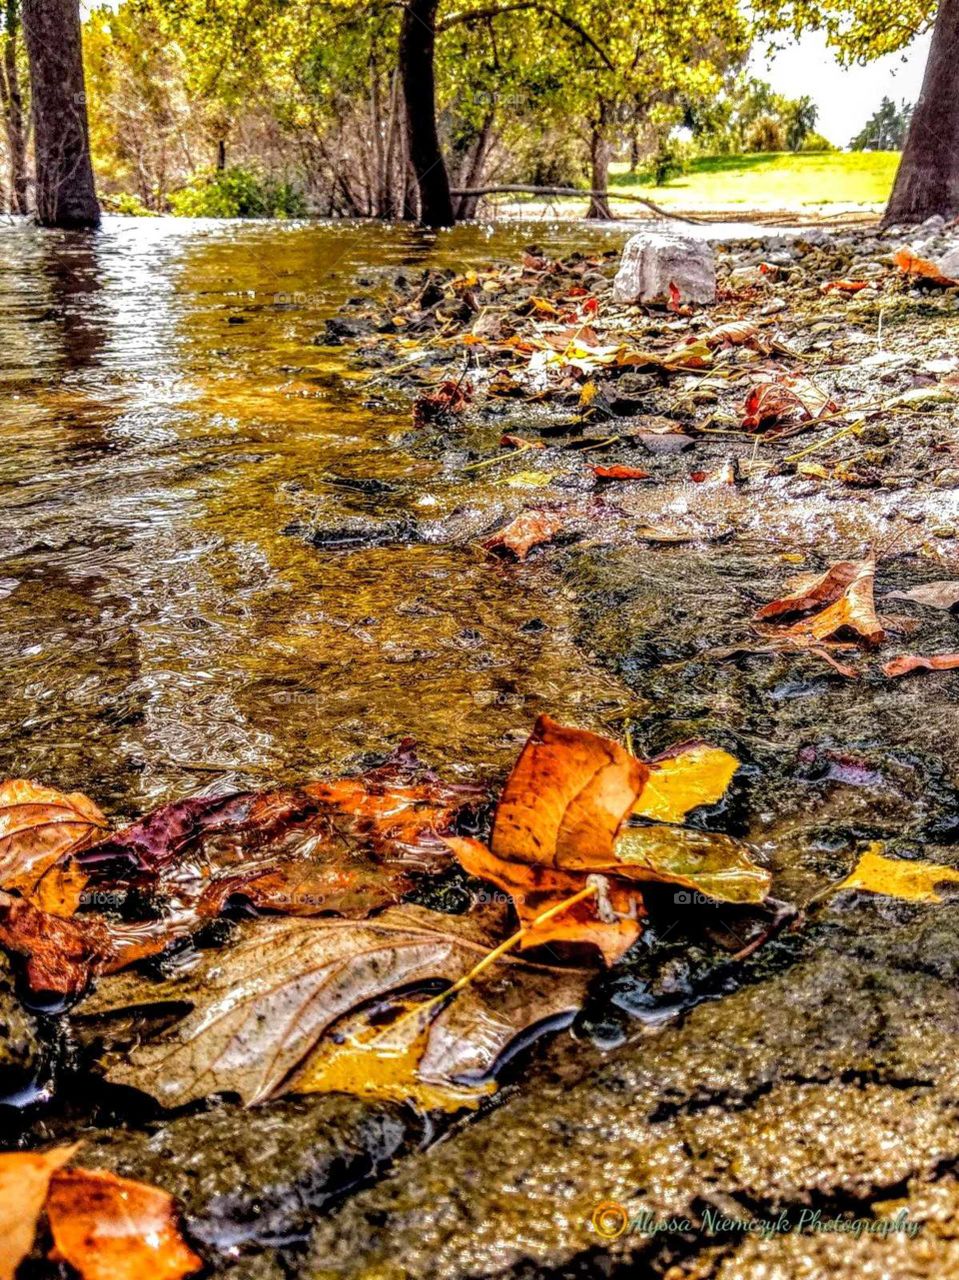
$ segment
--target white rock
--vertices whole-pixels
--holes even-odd
[[[715,301],[716,285],[716,262],[714,250],[706,241],[676,233],[659,231],[643,231],[631,237],[624,248],[619,270],[613,282],[613,293],[616,301],[624,303],[664,302],[670,300],[670,285],[674,285],[680,302],[710,303]]]
[[[939,269],[942,274],[953,279],[959,279],[959,245],[954,245],[941,256],[937,264]]]

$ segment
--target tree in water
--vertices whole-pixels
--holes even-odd
[[[2,107],[9,159],[11,187],[10,211],[22,215],[28,213],[28,181],[26,157],[27,139],[19,60],[20,30],[19,0],[8,0],[0,16],[2,24],[2,59],[0,63],[0,107]]]
[[[68,228],[91,228],[100,225],[100,211],[95,192],[89,142],[78,0],[23,0],[23,27],[30,68],[36,175],[36,217],[41,226]]]
[[[454,217],[448,172],[439,141],[436,113],[435,74],[436,20],[439,0],[407,0],[402,19],[399,52],[399,66],[406,111],[410,160],[416,177],[420,200],[420,220],[427,226],[436,228],[452,225]]]

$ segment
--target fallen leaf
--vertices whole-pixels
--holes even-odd
[[[530,550],[535,546],[552,541],[563,528],[563,522],[559,515],[551,512],[532,510],[523,513],[481,543],[482,547],[488,551],[508,551],[518,560],[525,560]]]
[[[891,591],[886,594],[885,599],[904,599],[934,608],[945,610],[950,610],[959,605],[959,581],[949,580],[941,580],[920,585],[905,591]]]
[[[753,617],[759,621],[818,610],[778,635],[794,643],[822,642],[845,632],[851,632],[867,644],[879,644],[884,637],[884,630],[875,612],[874,594],[875,560],[868,560],[836,562],[820,575],[802,575],[794,581],[792,591],[762,607]]]
[[[641,935],[641,919],[646,915],[641,894],[631,887],[611,882],[608,891],[610,904],[617,915],[612,919],[603,919],[596,902],[587,899],[542,924],[534,923],[545,910],[582,890],[586,878],[582,872],[564,872],[550,867],[507,861],[495,855],[482,843],[473,839],[450,837],[447,843],[467,874],[492,883],[511,898],[524,934],[519,949],[524,950],[554,943],[586,944],[598,949],[607,965],[613,965]]]
[[[805,612],[815,607],[828,604],[838,599],[856,578],[865,561],[840,561],[832,564],[821,574],[803,574],[791,580],[792,590],[763,606],[753,616],[759,621],[779,616]]]
[[[959,882],[959,871],[946,865],[887,858],[879,852],[880,846],[874,843],[862,856],[849,876],[834,886],[833,891],[853,889],[919,902],[938,902],[942,900],[936,889],[937,885],[946,882]]]
[[[507,433],[502,435],[499,442],[500,446],[504,448],[513,448],[522,450],[539,449],[545,449],[545,444],[541,441],[532,441],[526,438],[520,436]]]
[[[139,923],[118,922],[96,914],[82,915],[65,919],[45,913],[24,899],[0,892],[0,944],[25,960],[25,976],[29,987],[36,992],[48,992],[70,997],[80,993],[94,974],[115,972],[138,960],[159,953],[172,941],[189,931],[175,921],[150,920]]]
[[[491,839],[491,852],[500,859],[570,869],[606,864],[611,858],[616,835],[636,804],[648,777],[649,769],[616,742],[584,730],[561,726],[545,714],[539,717],[505,785],[497,807]]]
[[[684,829],[673,826],[626,827],[617,844],[616,853],[623,874],[635,880],[681,885],[721,902],[743,904],[759,904],[768,894],[771,881],[770,873],[752,861],[749,846],[722,834]]]
[[[854,294],[870,286],[872,282],[868,280],[857,280],[840,278],[828,281],[822,284],[820,288],[822,293],[826,294],[834,291],[849,294]]]
[[[615,464],[610,466],[594,465],[591,470],[596,478],[602,480],[641,480],[650,478],[649,472],[636,467]]]
[[[171,803],[71,859],[87,874],[89,889],[147,889],[173,900],[181,910],[192,907],[200,918],[217,914],[231,896],[241,896],[254,906],[304,915],[326,912],[359,916],[396,901],[414,885],[416,876],[443,868],[447,850],[440,836],[449,832],[456,812],[482,795],[475,788],[449,787],[435,780],[392,785],[395,770],[388,768],[367,775],[266,792],[242,792],[220,797],[199,796]]]
[[[838,599],[821,611],[801,620],[784,634],[789,637],[802,638],[810,637],[817,641],[827,640],[843,633],[852,632],[868,645],[877,645],[883,640],[885,632],[875,612],[874,591],[875,563],[871,560],[861,562],[855,576]]]
[[[51,1259],[68,1262],[84,1280],[177,1280],[198,1271],[204,1263],[185,1243],[179,1229],[174,1198],[159,1188],[118,1177],[110,1172],[75,1169],[56,1172],[50,1183],[47,1212],[54,1243]]]
[[[414,425],[420,427],[428,425],[447,416],[461,413],[469,404],[472,399],[473,392],[470,384],[461,380],[460,382],[444,381],[432,391],[425,394],[414,401],[412,412]]]
[[[717,803],[725,793],[740,764],[736,757],[725,750],[697,741],[678,744],[665,753],[646,762],[649,770],[647,781],[633,810],[634,815],[660,822],[679,823],[694,808]]]
[[[0,1280],[12,1280],[21,1262],[31,1251],[40,1215],[47,1198],[49,1183],[54,1173],[72,1158],[80,1144],[52,1148],[41,1152],[0,1152]]]
[[[942,274],[935,263],[914,253],[911,249],[903,247],[894,254],[895,265],[905,274],[926,279],[933,283],[944,286],[953,286],[959,284],[957,280]]]
[[[5,782],[0,787],[0,888],[19,891],[30,897],[44,871],[64,855],[80,850],[103,836],[109,824],[96,805],[78,792],[67,794],[28,780],[19,779]]]
[[[157,984],[129,975],[101,982],[96,993],[78,1006],[80,1016],[98,1016],[151,1005],[188,1005],[190,1013],[155,1038],[107,1056],[107,1078],[154,1095],[165,1107],[175,1107],[218,1093],[235,1093],[248,1105],[288,1091],[290,1077],[339,1019],[370,1002],[426,984],[460,979],[487,955],[496,938],[471,916],[447,916],[415,906],[393,907],[370,921],[268,919],[240,927],[239,936],[227,951],[205,951],[189,974]],[[437,1010],[419,1060],[424,1081],[436,1087],[453,1086],[460,1077],[485,1075],[515,1035],[547,1017],[578,1008],[589,972],[536,968],[509,956],[498,962],[489,988],[480,984],[470,998],[483,1001],[483,1017],[460,1004],[471,987]],[[514,988],[508,1007],[486,1007],[483,992]],[[469,1040],[457,1030],[473,1018],[474,1032]]]
[[[890,678],[895,678],[912,673],[917,670],[927,670],[944,671],[959,668],[959,653],[927,656],[913,655],[901,655],[886,662],[882,667],[883,674]]]
[[[722,324],[711,329],[702,334],[701,339],[709,348],[724,346],[747,345],[762,348],[759,328],[751,322],[744,320],[737,320]]]
[[[809,379],[784,376],[774,380],[769,380],[753,385],[747,396],[742,427],[747,430],[759,431],[774,426],[807,422],[837,411],[839,407],[828,394]]]

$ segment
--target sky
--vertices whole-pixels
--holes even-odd
[[[883,96],[915,102],[919,94],[930,36],[922,36],[901,53],[885,56],[864,66],[841,67],[828,47],[821,33],[809,33],[776,55],[770,65],[761,46],[754,47],[749,64],[750,74],[768,81],[776,91],[794,98],[809,94],[819,107],[818,130],[837,146],[845,147],[879,106]]]

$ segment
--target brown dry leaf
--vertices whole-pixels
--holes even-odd
[[[828,394],[809,379],[783,376],[776,379],[764,381],[753,386],[747,396],[742,424],[744,429],[758,431],[775,426],[807,422],[838,411],[838,405]]]
[[[825,282],[820,288],[822,293],[826,294],[833,291],[848,294],[854,294],[868,287],[872,281],[866,280],[856,280],[841,278]]]
[[[455,382],[447,380],[431,391],[414,400],[412,412],[414,426],[421,427],[435,422],[447,416],[461,413],[472,400],[473,393],[472,386],[464,381]]]
[[[558,514],[540,510],[532,510],[523,513],[481,543],[486,551],[505,551],[510,553],[518,560],[525,560],[530,550],[535,546],[550,542],[563,528],[563,521]]]
[[[0,1152],[0,1280],[13,1280],[20,1263],[31,1251],[39,1217],[46,1201],[51,1177],[74,1155],[80,1144],[50,1148],[42,1152]]]
[[[908,861],[882,856],[880,844],[873,844],[862,856],[849,876],[834,886],[832,891],[852,889],[918,902],[938,902],[942,900],[936,889],[937,885],[946,882],[959,882],[959,871],[949,866],[919,861]]]
[[[502,435],[499,442],[500,446],[504,448],[511,448],[523,450],[539,449],[540,450],[545,449],[545,443],[541,441],[533,441],[520,436],[507,433]]]
[[[762,349],[763,345],[760,339],[760,332],[758,326],[751,322],[744,320],[735,320],[715,327],[702,334],[701,339],[709,348],[724,346],[749,345]]]
[[[616,836],[638,800],[650,770],[616,742],[584,730],[561,726],[544,714],[539,717],[505,785],[496,813],[491,840],[492,854],[501,859],[568,869],[595,866],[597,870],[611,859]]]
[[[950,610],[959,605],[959,581],[949,580],[940,580],[923,584],[904,591],[891,591],[886,594],[885,599],[903,599],[937,609]]]
[[[856,578],[865,561],[840,561],[832,564],[821,574],[802,574],[786,583],[792,588],[787,594],[772,601],[759,609],[754,615],[755,620],[760,621],[783,615],[805,612],[815,607],[828,604],[838,599]]]
[[[882,667],[883,674],[890,678],[897,678],[919,670],[945,671],[959,668],[959,654],[954,653],[928,656],[914,655],[901,655],[886,662]]]
[[[104,981],[76,1012],[95,1017],[136,1007],[187,1005],[192,1012],[152,1040],[112,1052],[107,1059],[108,1080],[139,1088],[170,1108],[221,1092],[237,1094],[249,1105],[287,1091],[291,1075],[339,1020],[373,1001],[441,980],[454,983],[486,956],[498,938],[472,916],[448,916],[416,906],[393,907],[371,920],[297,919],[263,920],[240,927],[236,941],[225,951],[205,951],[189,974],[156,984],[134,975]],[[421,1081],[436,1087],[454,1086],[461,1077],[483,1077],[513,1038],[540,1020],[578,1007],[589,973],[533,967],[506,956],[485,974],[491,985],[471,984],[446,1005],[437,1004],[417,1070]],[[506,1005],[486,1002],[485,991],[514,990]],[[472,1035],[460,1034],[465,1022],[473,1026]],[[361,1092],[362,1072],[355,1080]]]
[[[740,764],[736,757],[724,750],[699,741],[676,744],[667,752],[647,762],[649,774],[646,784],[633,810],[634,815],[660,822],[679,823],[693,808],[717,803],[725,793]]]
[[[868,645],[877,645],[883,640],[885,633],[875,610],[874,593],[875,561],[868,560],[860,562],[855,576],[838,599],[821,611],[803,619],[785,632],[785,636],[801,640],[811,637],[815,641],[830,640],[841,633],[852,632]]]
[[[47,1212],[54,1243],[51,1259],[68,1262],[84,1280],[178,1280],[201,1269],[203,1262],[183,1240],[173,1196],[158,1188],[118,1177],[110,1172],[75,1169],[56,1173],[50,1183]]]
[[[78,792],[67,794],[25,779],[5,781],[0,788],[0,888],[19,891],[30,896],[45,871],[62,856],[81,850],[102,837],[108,829],[107,819],[90,799]]]
[[[916,254],[910,248],[902,248],[894,255],[894,261],[899,270],[908,275],[920,277],[943,286],[954,286],[959,284],[959,280],[943,275],[935,263]]]
[[[810,641],[823,642],[845,632],[851,632],[867,644],[879,644],[884,637],[884,630],[875,612],[874,592],[875,562],[872,558],[859,561],[838,561],[820,575],[802,575],[794,582],[791,592],[762,607],[754,616],[758,622],[819,609],[786,630],[777,633],[779,637],[793,643],[807,645]]]

